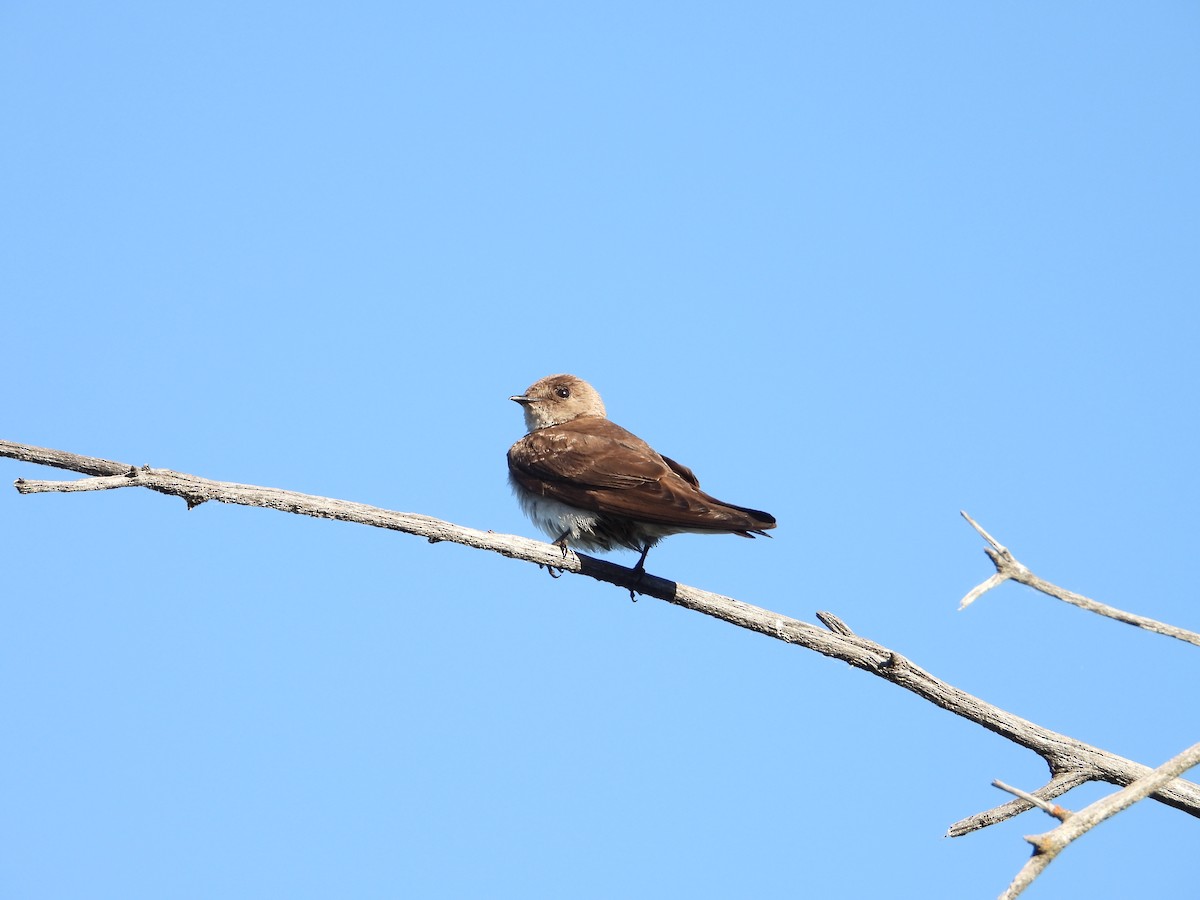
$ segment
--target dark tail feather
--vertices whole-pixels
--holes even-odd
[[[776,521],[775,517],[764,511],[723,503],[722,505],[742,513],[755,520],[754,524],[756,527],[746,529],[747,531],[769,537],[769,535],[764,534],[764,530],[776,527]]]

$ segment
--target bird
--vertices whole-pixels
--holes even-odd
[[[561,548],[565,557],[568,546],[589,551],[625,548],[641,553],[635,571],[644,572],[645,556],[662,538],[680,533],[731,534],[752,538],[776,527],[776,519],[768,512],[723,502],[702,491],[693,470],[655,451],[648,443],[607,418],[606,408],[598,392],[585,381],[568,373],[545,377],[510,399],[522,407],[528,433],[508,450],[509,481],[525,514]]]

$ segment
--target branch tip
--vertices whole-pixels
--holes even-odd
[[[966,512],[960,510],[960,514],[975,530],[982,537],[998,551],[1002,553],[1008,553],[1007,549],[994,538]]]
[[[960,602],[958,609],[962,611],[985,593],[1008,580],[1010,576],[996,573],[967,593]]]

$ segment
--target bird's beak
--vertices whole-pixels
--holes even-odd
[[[529,397],[524,395],[520,395],[516,396],[511,396],[509,399],[514,402],[516,402],[523,405],[527,404],[531,401]]]

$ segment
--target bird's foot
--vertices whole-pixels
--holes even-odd
[[[631,602],[637,602],[636,593],[641,584],[646,572],[644,564],[652,543],[648,542],[643,545],[638,561],[633,568],[636,578],[634,584],[630,589]]]
[[[566,558],[569,550],[568,543],[570,532],[566,531],[553,541],[553,545],[559,547],[564,560]],[[559,578],[566,568],[561,567],[555,567],[548,564],[545,567],[552,578]]]
[[[636,603],[638,590],[646,573],[644,566],[640,562],[632,570],[636,576],[633,586],[629,588],[631,601]]]

